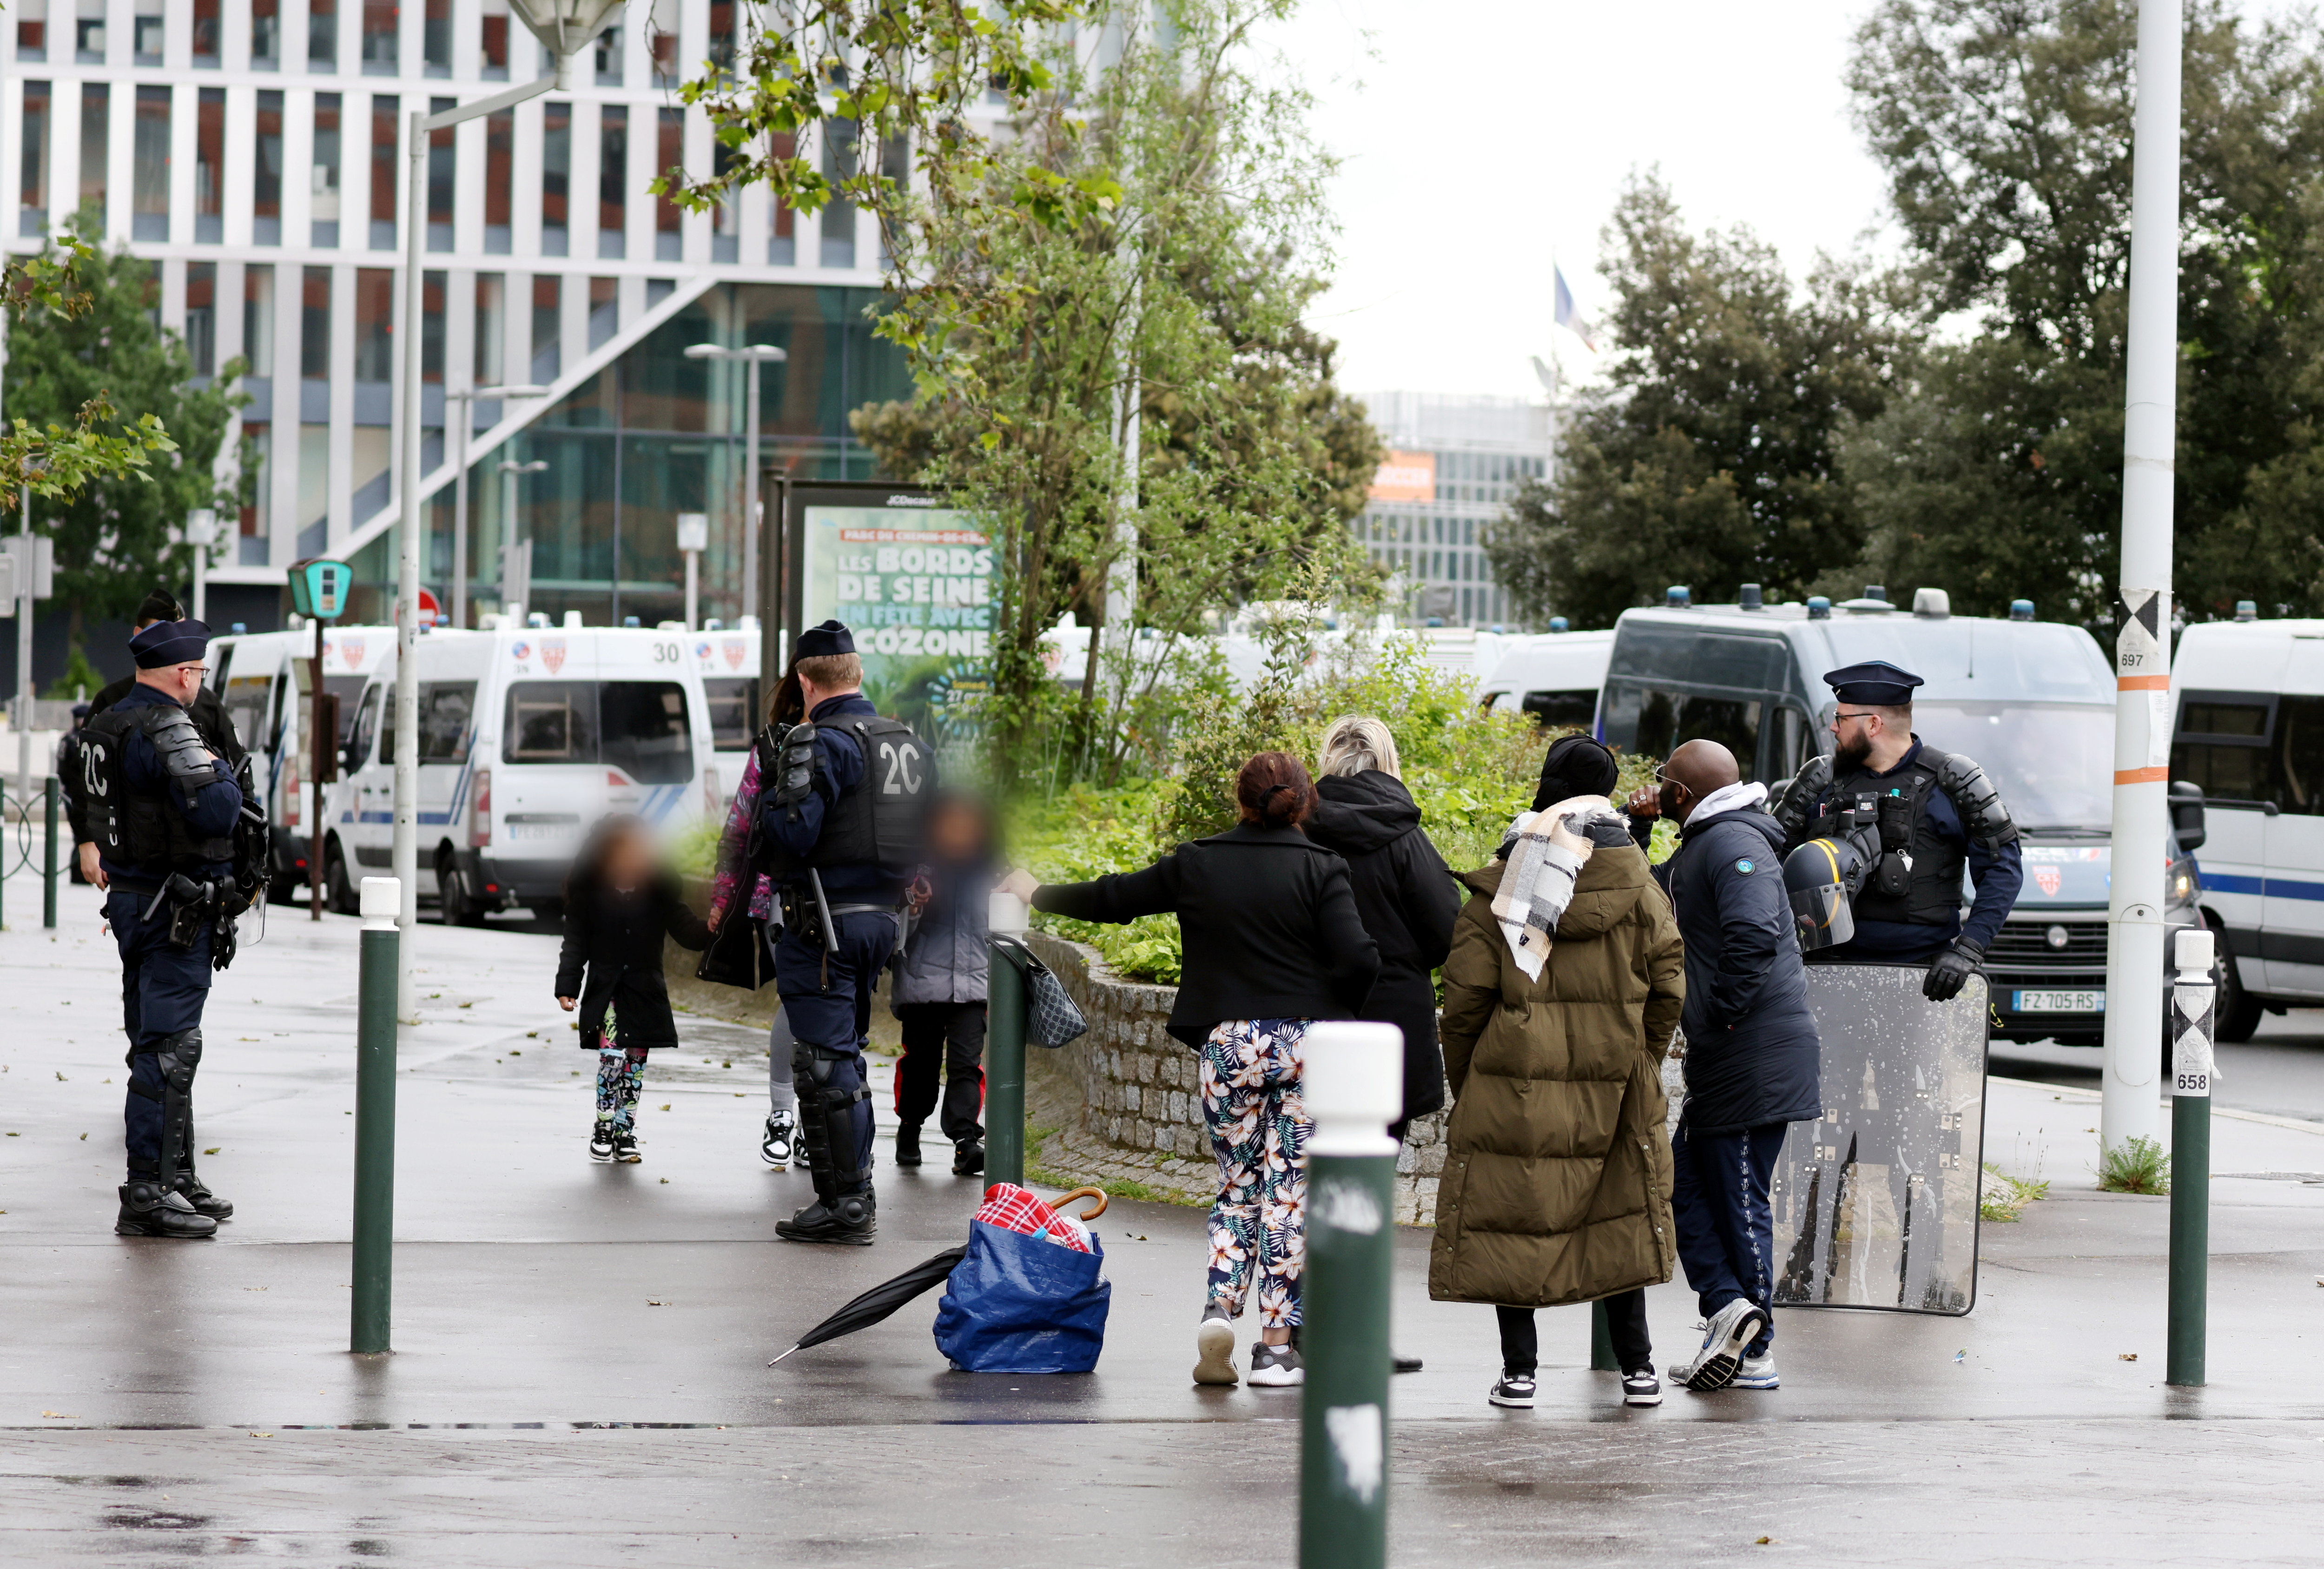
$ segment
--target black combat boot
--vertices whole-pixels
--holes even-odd
[[[982,1174],[986,1168],[986,1153],[982,1140],[971,1139],[959,1141],[955,1147],[955,1155],[952,1169],[954,1176],[970,1176]]]
[[[187,1199],[196,1212],[215,1221],[222,1221],[232,1217],[235,1209],[232,1203],[218,1197],[211,1192],[193,1170],[180,1170],[172,1186],[174,1191]]]
[[[820,1198],[786,1221],[779,1221],[775,1228],[779,1237],[792,1241],[871,1245],[876,1233],[876,1199],[868,1186],[863,1191],[827,1200]]]
[[[213,1237],[217,1228],[217,1220],[197,1212],[183,1194],[149,1179],[140,1179],[119,1186],[120,1206],[115,1226],[116,1235],[197,1240]]]
[[[918,1168],[924,1163],[920,1145],[920,1124],[914,1122],[899,1123],[895,1137],[894,1163],[899,1168]]]

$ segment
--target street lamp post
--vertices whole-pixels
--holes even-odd
[[[447,422],[455,423],[455,509],[450,592],[450,621],[455,628],[465,627],[468,568],[467,528],[467,449],[473,420],[472,407],[476,401],[540,398],[549,395],[549,388],[531,384],[488,386],[446,393]]]
[[[700,554],[707,546],[708,520],[706,512],[682,512],[677,515],[676,531],[678,547],[685,556],[686,567],[684,618],[686,630],[690,632],[696,629],[698,606],[698,566]]]
[[[194,549],[193,577],[193,619],[207,623],[206,582],[211,552],[216,543],[217,521],[215,509],[202,508],[189,512],[185,527],[185,539]]]
[[[547,471],[549,462],[540,459],[521,463],[504,459],[497,466],[503,481],[503,528],[501,591],[503,611],[521,619],[523,607],[530,603],[530,558],[531,541],[518,541],[516,525],[519,475]]]
[[[400,882],[401,929],[409,932],[416,923],[418,891],[416,821],[418,726],[417,608],[419,597],[421,457],[422,321],[429,138],[433,132],[508,109],[554,89],[569,89],[572,61],[604,29],[623,0],[510,0],[511,7],[542,45],[553,65],[553,75],[441,113],[412,112],[409,125],[401,409],[397,487],[401,495],[396,611],[397,651],[391,872]],[[417,1022],[416,998],[409,944],[399,952],[396,1009],[399,1020]]]
[[[759,488],[759,457],[761,379],[761,365],[787,361],[786,350],[774,346],[756,345],[730,348],[713,344],[696,344],[684,351],[687,358],[745,363],[749,365],[746,387],[746,419],[745,503],[743,508],[743,577],[742,615],[758,617],[760,514]]]

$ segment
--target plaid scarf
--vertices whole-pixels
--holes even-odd
[[[1491,902],[1491,909],[1517,964],[1528,980],[1537,980],[1547,960],[1556,925],[1572,898],[1575,882],[1595,844],[1628,843],[1627,824],[1605,796],[1577,796],[1538,812],[1522,813],[1514,822],[1499,852],[1508,863]]]

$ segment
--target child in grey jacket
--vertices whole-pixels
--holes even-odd
[[[890,1008],[900,1024],[903,1051],[895,1075],[896,1165],[920,1167],[920,1130],[938,1106],[940,1072],[945,1081],[939,1127],[954,1147],[954,1175],[981,1175],[985,1159],[982,1118],[989,954],[988,902],[994,881],[991,818],[981,801],[964,794],[947,791],[937,797],[927,823],[928,865],[910,891],[915,919],[894,964]]]

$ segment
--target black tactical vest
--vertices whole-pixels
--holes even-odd
[[[1886,775],[1854,770],[1837,776],[1819,816],[1826,818],[1854,808],[1862,820],[1877,820],[1881,854],[1850,904],[1857,919],[1937,926],[1951,926],[1959,917],[1966,857],[1963,846],[1940,835],[1927,806],[1940,789],[1939,777],[1948,755],[1923,745],[1912,762]]]
[[[131,732],[143,732],[151,743],[157,730],[185,716],[183,711],[149,705],[128,709],[108,708],[91,718],[84,729],[79,752],[78,791],[87,809],[88,829],[103,858],[162,877],[174,871],[195,875],[210,864],[237,861],[237,835],[208,837],[198,835],[167,798],[183,787],[165,771],[161,789],[145,794],[130,789],[126,774],[126,753]],[[201,740],[228,762],[246,786],[248,771],[234,737],[204,734]]]
[[[925,744],[906,724],[881,715],[849,714],[816,723],[812,729],[844,731],[855,742],[865,761],[862,775],[831,804],[814,849],[805,857],[795,857],[771,838],[761,838],[752,860],[759,869],[778,875],[807,870],[871,864],[900,876],[923,860],[925,819],[932,789],[933,761]],[[770,793],[780,787],[783,770],[798,765],[789,753],[813,746],[811,726],[802,725],[787,735],[771,772],[761,757],[761,790]]]

